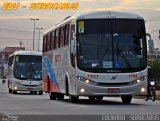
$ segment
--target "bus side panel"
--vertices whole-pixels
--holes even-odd
[[[52,56],[51,52],[48,53],[43,55],[43,60],[42,58],[43,64],[43,71],[42,69],[43,73],[42,71],[43,85],[43,90],[46,92],[50,91],[53,92],[60,92],[60,91],[56,78],[53,68],[52,64],[53,60],[52,62]]]

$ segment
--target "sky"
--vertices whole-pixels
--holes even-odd
[[[36,28],[43,28],[43,30],[41,30],[40,38],[40,50],[42,46],[42,37],[44,32],[53,26],[61,21],[68,16],[94,11],[119,11],[135,13],[140,15],[143,16],[146,21],[146,31],[151,34],[155,44],[155,48],[160,48],[160,40],[158,36],[159,35],[160,23],[160,0],[0,0],[0,48],[8,47],[13,46],[20,46],[19,42],[22,41],[23,45],[24,46],[25,46],[27,50],[32,50],[33,46],[32,47],[33,41],[33,21],[29,20],[32,18],[38,18],[39,20],[40,21],[36,21]],[[32,3],[78,3],[78,8],[74,10],[59,10],[61,9],[55,10],[30,10],[29,7],[30,7]],[[5,2],[16,3],[16,4],[20,3],[20,8],[19,6],[17,10],[3,10]],[[35,50],[39,49],[38,48],[38,40],[39,34],[38,30],[36,30],[35,37]],[[26,8],[22,8],[25,4]]]

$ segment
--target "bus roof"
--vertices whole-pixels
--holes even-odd
[[[15,51],[14,53],[9,56],[16,55],[31,55],[42,56],[42,52],[32,51]]]
[[[141,16],[133,13],[124,12],[112,11],[98,11],[94,12],[91,12],[83,14],[82,14],[75,16],[67,17],[67,19],[65,19],[59,23],[54,26],[50,29],[43,34],[45,35],[49,33],[49,32],[62,25],[70,21],[74,20],[89,19],[140,19],[144,20],[145,19]]]
[[[117,19],[115,18],[120,19],[143,19],[143,17],[133,13],[124,12],[112,11],[95,11],[97,12],[93,12],[82,14],[78,16],[77,15],[77,19],[96,19],[100,18],[113,19]]]

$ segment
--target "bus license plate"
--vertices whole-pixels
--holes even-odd
[[[34,89],[32,88],[28,88],[28,91],[32,91]]]
[[[118,88],[112,88],[108,89],[108,92],[111,93],[119,93],[120,91],[120,89]]]

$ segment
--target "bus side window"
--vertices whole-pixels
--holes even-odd
[[[58,48],[60,48],[60,44],[61,36],[61,28],[59,28],[58,34],[59,32],[58,37]]]
[[[66,24],[64,27],[64,47],[66,44]]]
[[[73,25],[75,24],[71,25],[70,36],[70,40],[74,39],[73,38],[73,33],[75,33],[75,25]]]
[[[51,50],[50,49],[50,32],[47,36],[47,51]]]
[[[43,36],[43,54],[46,50],[46,36]]]
[[[56,49],[59,48],[59,29],[57,29],[56,32]]]
[[[64,27],[61,27],[61,31],[60,40],[60,47],[63,47],[64,45]]]
[[[73,25],[75,24],[71,25],[70,36],[70,40],[74,39],[73,38],[73,33],[75,33],[75,25]],[[72,67],[76,68],[75,67],[76,56],[72,54],[71,55],[71,61]]]
[[[54,39],[55,35],[54,36],[55,32],[53,31],[54,32],[50,32],[52,33],[51,36],[51,50],[55,49],[55,37]]]
[[[50,34],[50,50],[52,50],[52,42],[53,44],[52,35],[52,31]]]
[[[68,23],[66,26],[65,39],[66,37],[65,41],[65,45],[68,45],[69,43],[69,27],[70,27]]]

